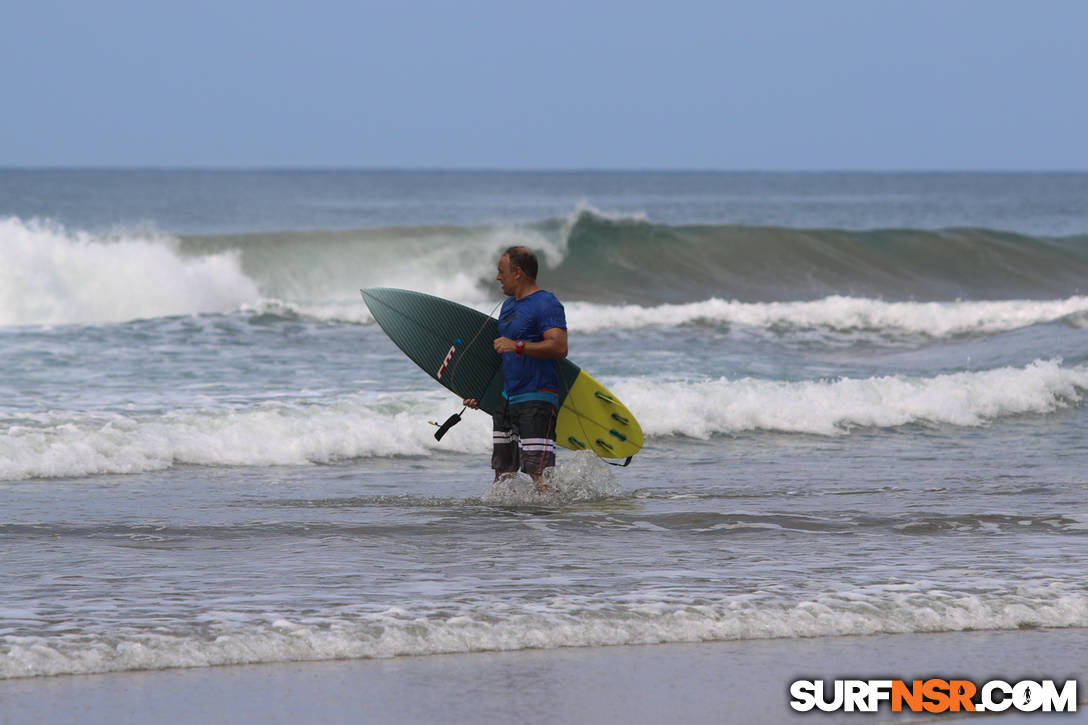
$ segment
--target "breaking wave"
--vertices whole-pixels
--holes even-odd
[[[466,414],[464,422],[437,443],[429,422],[449,415],[449,398],[437,391],[349,397],[326,402],[272,402],[241,408],[182,410],[136,416],[52,412],[47,421],[16,421],[0,434],[0,481],[163,470],[175,465],[266,466],[319,464],[361,458],[431,455],[438,452],[484,456],[489,452],[491,420],[483,413]],[[836,436],[864,429],[920,425],[983,426],[998,420],[1028,415],[1046,415],[1081,403],[1088,392],[1088,366],[1064,367],[1059,361],[1039,360],[1029,365],[925,377],[891,376],[791,382],[750,378],[668,382],[643,378],[608,381],[611,389],[624,400],[650,437],[681,436],[700,438],[751,430]]]
[[[403,287],[482,306],[495,299],[494,266],[498,252],[513,243],[535,248],[545,263],[539,281],[565,301],[658,308],[717,300],[751,303],[809,302],[825,298],[855,297],[890,302],[1077,298],[1088,280],[1088,237],[1042,238],[981,229],[859,231],[715,225],[665,225],[637,216],[614,217],[580,206],[565,219],[487,226],[427,226],[331,231],[285,231],[253,234],[176,237],[147,231],[97,235],[38,220],[0,219],[0,325],[117,322],[157,316],[223,312],[277,305],[326,315],[330,305],[342,307],[349,321],[360,317],[347,306],[359,307],[358,288],[374,286]]]
[[[635,592],[617,601],[558,594],[529,608],[492,601],[483,606],[448,606],[438,612],[408,605],[352,614],[294,617],[270,614],[248,624],[204,618],[198,629],[162,626],[153,629],[77,635],[0,637],[0,679],[36,676],[242,664],[573,647],[976,630],[1014,630],[1026,627],[1088,627],[1088,596],[1057,584],[1018,588],[1015,592],[937,589],[930,581],[823,591],[803,599],[767,592],[686,600],[673,589]]]

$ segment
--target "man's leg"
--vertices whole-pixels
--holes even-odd
[[[554,467],[556,454],[555,428],[556,412],[554,406],[542,401],[530,401],[509,407],[516,410],[515,419],[520,448],[521,470],[531,476],[539,493],[544,493],[550,489],[544,479],[544,472]]]
[[[506,473],[513,473],[518,470],[520,457],[514,422],[511,417],[508,403],[503,403],[493,414],[493,453],[491,465],[495,472],[495,480]]]

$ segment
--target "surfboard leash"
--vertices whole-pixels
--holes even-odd
[[[451,386],[456,378],[456,374],[461,360],[468,352],[478,339],[490,321],[494,319],[493,315],[499,308],[505,300],[500,300],[493,308],[491,312],[482,323],[469,343],[463,347],[460,355],[454,360],[452,368],[450,372]]]
[[[450,416],[444,423],[440,424],[433,420],[428,422],[433,425],[438,426],[438,430],[436,431],[434,437],[439,442],[449,429],[460,422],[461,422],[461,416],[467,408],[467,406],[461,409],[461,411]]]
[[[478,339],[488,324],[493,318],[494,313],[504,301],[500,300],[481,324],[479,328],[469,343],[462,348],[461,354],[456,356],[450,371],[450,385],[454,384],[461,359],[465,356]],[[465,405],[460,412],[452,415],[441,425],[434,421],[429,421],[430,424],[438,426],[438,430],[434,434],[436,441],[440,441],[450,428],[462,421],[461,417],[467,408]]]

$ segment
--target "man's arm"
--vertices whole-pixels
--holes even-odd
[[[542,340],[538,342],[525,342],[522,353],[541,359],[550,359],[565,358],[568,352],[567,337],[567,330],[560,328],[550,328],[542,333]],[[517,352],[516,341],[505,337],[499,337],[494,340],[494,348],[498,353]]]
[[[538,342],[526,342],[522,350],[523,354],[543,359],[550,359],[565,358],[568,352],[567,339],[567,330],[560,328],[550,328],[542,333],[542,340]],[[494,349],[501,354],[505,352],[516,352],[516,341],[505,337],[499,337],[494,340]],[[478,399],[464,399],[462,404],[474,409],[478,409]]]

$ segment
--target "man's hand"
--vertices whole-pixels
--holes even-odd
[[[493,346],[496,352],[500,354],[514,352],[516,352],[516,341],[506,337],[499,337],[494,340]]]
[[[474,409],[479,409],[478,400],[471,398],[467,398],[462,401],[464,406]]]

